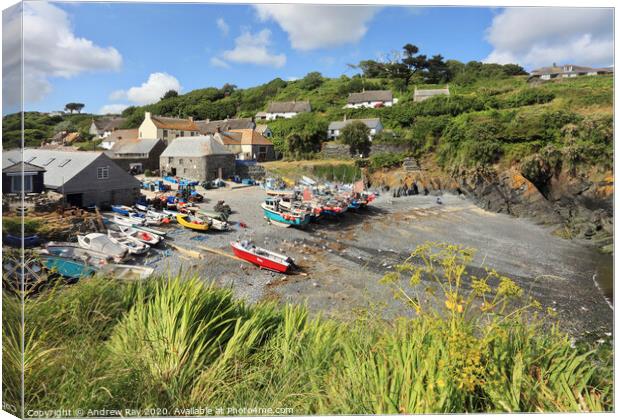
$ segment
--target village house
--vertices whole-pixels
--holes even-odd
[[[527,81],[540,80],[549,80],[557,78],[570,78],[582,76],[592,76],[608,74],[613,74],[613,68],[595,68],[570,64],[565,64],[558,67],[554,62],[553,65],[549,67],[543,67],[532,71],[529,76]]]
[[[160,156],[160,175],[165,176],[176,176],[198,181],[210,181],[219,178],[226,178],[232,176],[235,171],[235,155],[211,135],[206,136],[180,137],[172,140]]]
[[[230,133],[240,135],[241,153],[238,158],[242,160],[256,160],[260,162],[275,160],[275,149],[273,143],[268,139],[257,131],[252,129],[240,129],[238,130],[230,130]]]
[[[45,168],[21,161],[13,164],[8,161],[9,166],[4,167],[3,161],[2,180],[2,190],[4,194],[40,193],[44,191],[44,178]]]
[[[138,138],[138,129],[121,129],[115,131],[109,136],[103,139],[101,143],[100,142],[100,147],[107,150],[111,150],[115,143],[122,140],[130,140]]]
[[[268,125],[264,124],[257,124],[255,128],[255,132],[256,131],[262,135],[267,138],[270,138],[274,135]]]
[[[311,112],[311,106],[309,101],[289,101],[287,102],[271,102],[268,106],[267,112],[260,116],[257,113],[257,119],[270,120],[274,120],[278,118],[292,118],[302,112]]]
[[[389,107],[398,102],[398,98],[393,98],[392,92],[388,90],[374,90],[372,91],[367,91],[356,93],[350,93],[344,108],[376,108],[385,106]]]
[[[435,96],[450,96],[449,85],[444,88],[434,89],[421,89],[415,88],[413,98],[414,102],[421,102]]]
[[[151,115],[151,112],[145,112],[145,117],[138,130],[138,138],[143,139],[143,138],[152,139],[157,138],[161,139],[167,144],[175,138],[197,136],[200,131],[194,122],[192,117],[185,119]]]
[[[119,140],[115,143],[111,150],[105,153],[116,163],[125,170],[135,173],[141,173],[146,170],[155,171],[159,169],[159,159],[166,146],[162,139],[145,139],[129,138]]]
[[[257,126],[252,118],[238,118],[236,119],[214,120],[213,121],[209,120],[195,121],[197,127],[200,134],[204,135],[227,131],[235,129],[253,129]]]
[[[3,153],[3,169],[7,169],[12,165],[19,163],[23,159],[24,163],[44,169],[43,180],[45,189],[55,191],[63,195],[65,204],[80,207],[94,206],[106,207],[112,204],[133,204],[140,193],[140,182],[120,167],[106,155],[100,152],[63,151],[39,149],[23,149],[23,158],[20,150],[10,150]]]
[[[340,134],[343,128],[348,125],[355,121],[358,121],[363,123],[370,129],[369,138],[371,141],[374,136],[382,131],[383,127],[379,118],[372,118],[368,119],[351,119],[349,120],[345,119],[342,121],[334,121],[329,124],[328,129],[328,138],[332,140],[337,138]]]
[[[93,118],[91,125],[89,129],[89,134],[95,136],[95,139],[102,139],[110,135],[114,131],[118,129],[125,123],[126,119],[121,117],[111,117],[107,118],[101,118],[96,120]]]

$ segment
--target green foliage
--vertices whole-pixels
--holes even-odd
[[[374,170],[385,168],[389,168],[401,165],[406,155],[398,153],[381,153],[373,155],[369,158],[369,167]]]
[[[272,132],[272,141],[276,150],[279,152],[289,156],[300,158],[316,153],[320,151],[322,142],[326,140],[327,132],[327,121],[310,113],[302,113],[290,119],[280,119],[270,122],[269,126]]]
[[[64,109],[65,111],[69,111],[73,114],[74,111],[77,111],[79,114],[85,105],[82,103],[71,102],[66,104]]]
[[[177,91],[175,90],[169,90],[159,99],[163,100],[176,97],[179,95]]]
[[[370,150],[371,142],[369,137],[370,133],[370,129],[362,121],[353,121],[341,129],[338,140],[344,144],[349,145],[351,154],[354,155],[358,155],[367,156]]]
[[[442,244],[424,244],[382,280],[417,315],[385,322],[372,313],[341,323],[310,315],[306,308],[287,305],[279,308],[268,302],[250,306],[233,299],[231,290],[218,289],[198,279],[156,278],[137,283],[97,278],[66,286],[59,285],[25,300],[25,410],[53,408],[129,409],[195,407],[292,407],[295,414],[359,414],[571,411],[613,411],[613,381],[612,358],[603,356],[599,347],[583,343],[573,349],[568,337],[552,326],[553,318],[544,318],[539,303],[527,297],[513,281],[487,268],[482,275],[468,274],[474,251]],[[5,293],[3,297],[3,336],[4,400],[19,401],[16,391],[20,382],[21,358],[20,298]]]

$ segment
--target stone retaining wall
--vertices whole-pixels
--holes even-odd
[[[351,158],[352,156],[348,145],[335,142],[325,142],[322,146],[321,155],[326,159],[344,159]],[[405,153],[411,149],[406,145],[401,145],[380,143],[376,143],[371,146],[370,156],[385,153]]]

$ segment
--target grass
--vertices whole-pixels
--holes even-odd
[[[349,414],[587,411],[613,411],[611,357],[600,348],[586,343],[573,349],[570,339],[557,328],[543,328],[543,316],[533,317],[539,305],[525,297],[515,283],[491,270],[482,279],[468,276],[464,269],[472,255],[470,250],[439,244],[427,244],[417,250],[382,281],[418,315],[391,321],[378,320],[373,313],[342,323],[309,314],[305,307],[264,303],[250,306],[233,298],[231,290],[219,289],[196,278],[159,278],[136,284],[97,278],[69,286],[58,286],[26,301],[26,410],[63,408],[116,409],[166,408],[170,414],[177,407],[290,407],[294,414]],[[19,370],[19,306],[17,297],[4,294],[4,399],[16,402]],[[418,296],[414,291],[422,278],[431,279],[431,286]]]
[[[270,174],[281,177],[288,180],[293,180],[300,179],[304,174],[322,180],[350,183],[355,181],[361,179],[361,171],[355,164],[355,160],[318,159],[317,160],[295,161],[285,161],[267,162],[262,164]]]

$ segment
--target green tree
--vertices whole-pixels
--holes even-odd
[[[313,90],[319,87],[323,84],[323,78],[320,72],[309,72],[300,82],[300,87],[305,90]]]
[[[367,156],[370,151],[371,142],[370,141],[370,130],[362,121],[353,121],[353,122],[345,126],[341,131],[339,139],[342,143],[349,145],[351,153],[355,155],[360,155]]]
[[[179,93],[178,95],[178,91],[170,89],[172,90],[168,90],[161,98],[161,100],[164,100],[169,98],[178,97]]]
[[[72,115],[74,111],[77,111],[79,114],[85,105],[82,103],[76,103],[72,102],[66,104],[64,109],[67,111],[71,111],[70,112]]]

